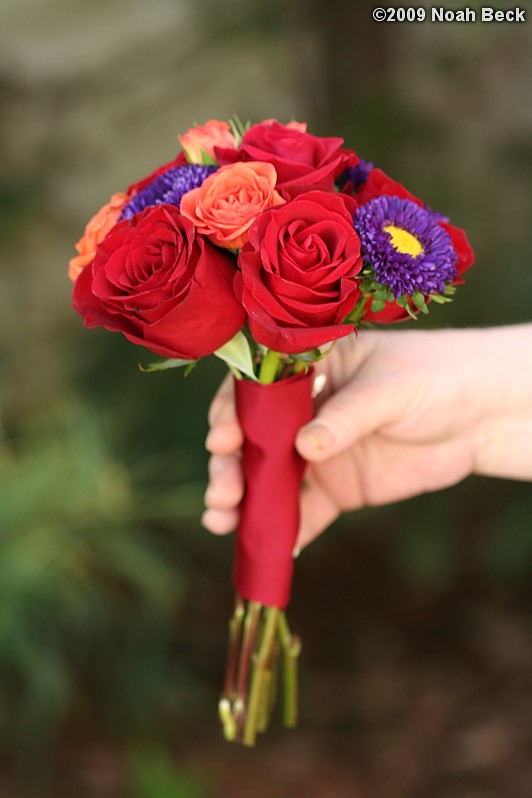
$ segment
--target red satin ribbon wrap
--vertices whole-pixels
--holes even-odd
[[[299,495],[305,464],[294,448],[294,441],[299,429],[313,418],[313,401],[312,396],[313,374],[311,369],[307,374],[300,374],[268,385],[242,380],[235,381],[237,414],[244,432],[243,463],[246,491],[242,505],[237,540],[233,579],[236,591],[245,599],[257,601],[266,606],[285,608],[289,602],[293,570],[293,552],[299,525]]]

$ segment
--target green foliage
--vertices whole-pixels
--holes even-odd
[[[301,362],[305,364],[311,364],[321,360],[331,352],[334,346],[335,341],[324,349],[317,348],[291,356],[287,356],[284,360],[288,363],[296,363]]]
[[[419,291],[415,291],[412,295],[412,300],[417,308],[424,314],[428,314],[428,309],[425,296]]]
[[[250,128],[252,123],[249,120],[244,124],[236,114],[227,121],[233,134],[235,138],[237,147],[239,146],[246,131]]]
[[[225,363],[236,378],[240,379],[244,376],[252,380],[257,380],[254,365],[251,345],[243,332],[239,331],[236,335],[217,350],[213,354]],[[143,372],[148,373],[164,371],[177,368],[185,368],[184,375],[188,376],[195,367],[199,361],[183,359],[172,358],[153,362],[145,366],[139,365],[139,369]]]
[[[417,321],[418,317],[416,310],[428,316],[429,310],[426,296],[419,291],[415,291],[411,296],[404,294],[396,299],[390,289],[376,280],[375,273],[371,265],[366,264],[361,274],[360,289],[364,298],[371,299],[370,311],[379,312],[385,309],[387,303],[395,303],[405,309],[412,320]],[[443,295],[437,294],[431,294],[429,298],[439,305],[451,302],[456,290],[455,286],[447,285]],[[353,313],[347,317],[346,322],[358,323],[364,307],[359,304]]]
[[[243,375],[249,379],[257,381],[250,343],[243,332],[239,331],[234,337],[220,348],[214,352],[215,356],[224,361],[233,374],[239,379]]]
[[[176,767],[165,753],[159,750],[138,751],[131,757],[129,770],[130,774],[131,794],[132,798],[207,798],[210,792],[206,779],[198,774]]]
[[[102,420],[85,411],[67,411],[59,421],[22,435],[18,445],[0,444],[0,744],[22,756],[41,749],[46,741],[50,744],[68,715],[85,704],[86,714],[102,714],[112,725],[119,714],[124,727],[133,722],[145,723],[165,706],[175,706],[178,699],[168,652],[173,618],[184,586],[176,564],[172,562],[163,539],[154,533],[150,497],[110,450],[110,437]]]
[[[200,148],[201,159],[200,164],[208,166],[212,165],[217,166],[217,161],[214,157],[210,155],[202,148]]]
[[[195,366],[198,360],[171,358],[158,361],[152,362],[144,366],[142,364],[138,364],[140,371],[145,373],[149,373],[168,370],[169,369],[184,368],[186,377]]]

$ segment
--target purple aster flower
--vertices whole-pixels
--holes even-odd
[[[124,208],[119,220],[128,219],[140,211],[148,207],[164,203],[179,206],[183,195],[193,189],[199,187],[209,175],[216,171],[217,167],[191,164],[187,164],[169,169],[157,177],[147,186],[136,194]]]
[[[341,186],[350,181],[353,185],[355,193],[360,189],[367,180],[370,172],[373,168],[373,163],[367,162],[361,158],[356,166],[348,168],[344,171],[340,177],[340,184]]]
[[[426,207],[421,207],[409,199],[383,195],[372,200],[359,208],[354,217],[354,226],[361,239],[363,260],[373,266],[376,280],[390,289],[395,298],[418,291],[425,295],[444,292],[445,286],[453,280],[456,275],[457,258],[450,237],[440,224],[441,217]]]

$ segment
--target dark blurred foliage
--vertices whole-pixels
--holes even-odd
[[[274,729],[254,753],[231,747],[220,741],[214,712],[224,664],[232,541],[212,538],[199,528],[207,458],[203,449],[208,402],[224,372],[219,363],[203,362],[187,380],[177,373],[142,375],[135,366],[152,356],[105,331],[85,332],[71,310],[66,264],[86,220],[109,196],[175,153],[175,136],[195,121],[216,117],[306,119],[314,132],[338,135],[469,232],[478,260],[452,306],[438,307],[419,326],[493,325],[529,320],[532,289],[531,199],[530,26],[380,25],[370,22],[372,3],[236,0],[69,2],[65,0],[5,0],[0,37],[0,97],[3,105],[1,204],[0,375],[2,434],[0,450],[0,794],[146,798],[273,795],[463,798],[531,795],[532,639],[532,500],[530,485],[475,478],[445,492],[344,517],[299,559],[291,618],[304,638],[301,729],[289,735]]]

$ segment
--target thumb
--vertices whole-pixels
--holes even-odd
[[[314,419],[299,430],[295,443],[296,449],[305,460],[315,462],[325,460],[346,450],[360,438],[371,433],[389,421],[390,402],[386,400],[387,390],[378,391],[375,383],[370,384],[354,379],[325,402]]]

